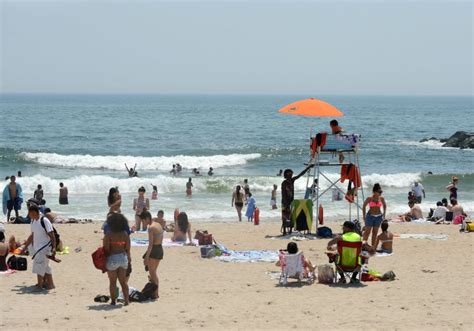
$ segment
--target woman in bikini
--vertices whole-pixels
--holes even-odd
[[[363,214],[365,225],[365,229],[363,235],[363,241],[367,242],[371,232],[372,234],[371,243],[372,247],[375,247],[378,231],[383,219],[385,219],[386,209],[386,204],[385,199],[381,196],[383,192],[379,183],[375,183],[373,187],[373,195],[365,200],[363,206]],[[366,213],[367,205],[369,206],[369,211]]]
[[[150,280],[159,287],[159,280],[157,274],[157,269],[162,259],[164,254],[162,244],[164,232],[163,228],[156,218],[152,218],[151,214],[147,210],[141,214],[143,222],[147,224],[148,226],[149,245],[147,250],[143,257],[144,259],[144,264],[148,269]],[[157,288],[153,299],[159,298],[158,287]]]
[[[238,216],[240,223],[242,220],[242,210],[244,203],[244,195],[242,191],[241,193],[241,186],[237,184],[236,191],[233,192],[231,205],[233,208],[234,204],[238,215]]]
[[[128,305],[129,301],[129,291],[126,274],[128,266],[131,262],[130,249],[130,238],[126,231],[128,220],[122,214],[114,213],[109,216],[107,220],[109,227],[109,232],[103,237],[103,247],[107,256],[107,260],[106,267],[109,279],[109,287],[112,305],[116,305],[117,293],[116,288],[117,278],[120,283],[124,299],[124,305]]]
[[[186,242],[186,237],[190,238],[189,239],[189,245],[194,245],[192,240],[191,231],[191,225],[188,220],[187,214],[184,212],[180,212],[177,218],[177,223],[175,227],[173,236],[172,237],[172,241],[177,241]]]
[[[138,190],[138,198],[133,199],[133,209],[135,212],[135,231],[140,231],[141,227],[145,232],[147,230],[147,226],[145,222],[142,222],[142,218],[140,216],[144,211],[148,211],[150,208],[150,203],[148,198],[145,198],[145,194],[146,190],[142,185]]]
[[[113,187],[109,189],[109,194],[107,199],[109,208],[109,213],[121,213],[121,196],[119,192],[118,187]]]
[[[381,225],[381,228],[382,232],[379,236],[378,234],[375,248],[377,248],[380,242],[381,246],[380,249],[377,249],[377,252],[385,253],[390,254],[393,252],[393,233],[391,233],[388,229],[388,223],[387,221],[383,221]]]

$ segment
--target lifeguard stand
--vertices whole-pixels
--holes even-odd
[[[319,208],[321,204],[321,197],[334,189],[341,193],[344,201],[349,204],[348,220],[352,220],[352,205],[354,205],[356,210],[357,219],[360,220],[360,213],[362,210],[362,204],[365,199],[361,179],[361,174],[359,162],[359,153],[360,135],[354,134],[332,134],[320,133],[313,136],[310,132],[311,150],[310,159],[308,164],[314,164],[314,168],[309,171],[307,177],[306,194],[313,200],[314,208],[313,213],[317,231],[319,220]],[[332,168],[351,167],[353,170],[355,165],[356,175],[352,194],[343,190],[338,184],[342,184],[342,180],[340,176],[337,180],[331,180],[327,174],[326,169]],[[331,184],[325,189],[321,189],[321,178],[326,180]],[[361,199],[359,199],[359,190],[361,194]],[[353,201],[349,202],[348,198]]]

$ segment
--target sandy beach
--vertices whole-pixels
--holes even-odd
[[[448,240],[395,239],[393,256],[370,258],[369,266],[381,272],[393,270],[398,278],[392,282],[364,282],[360,285],[291,284],[281,288],[274,277],[279,270],[273,263],[234,263],[201,258],[198,247],[165,247],[165,257],[158,269],[160,281],[160,299],[154,302],[134,303],[127,307],[96,303],[92,300],[99,294],[108,294],[108,278],[92,265],[91,254],[101,243],[100,223],[56,225],[71,253],[59,257],[63,260],[61,264],[52,263],[56,289],[49,292],[30,293],[36,279],[31,272],[31,258],[27,271],[0,276],[0,326],[2,330],[35,329],[145,329],[152,327],[163,329],[202,328],[211,329],[288,329],[292,328],[317,329],[449,329],[472,330],[473,289],[469,277],[473,269],[473,234],[459,233],[457,225],[392,224],[390,228],[394,233],[448,234]],[[275,250],[286,247],[288,240],[274,240],[264,237],[278,234],[278,225],[273,223],[256,226],[249,223],[215,223],[195,225],[211,232],[219,242],[234,250],[266,249]],[[298,241],[299,248],[317,265],[328,263],[324,254],[327,239]],[[145,247],[132,247],[133,271],[128,285],[141,289],[148,279],[141,258]],[[29,225],[6,225],[7,236],[14,234],[23,240],[29,232]],[[328,224],[336,233],[339,229],[338,222]],[[81,252],[74,252],[80,246]]]

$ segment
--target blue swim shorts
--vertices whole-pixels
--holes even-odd
[[[370,227],[380,227],[381,224],[383,219],[382,215],[374,216],[367,213],[365,222],[365,226]]]

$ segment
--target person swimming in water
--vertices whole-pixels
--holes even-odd
[[[138,177],[138,173],[136,171],[137,164],[132,168],[128,168],[127,164],[125,162],[125,166],[128,173],[129,177]]]

